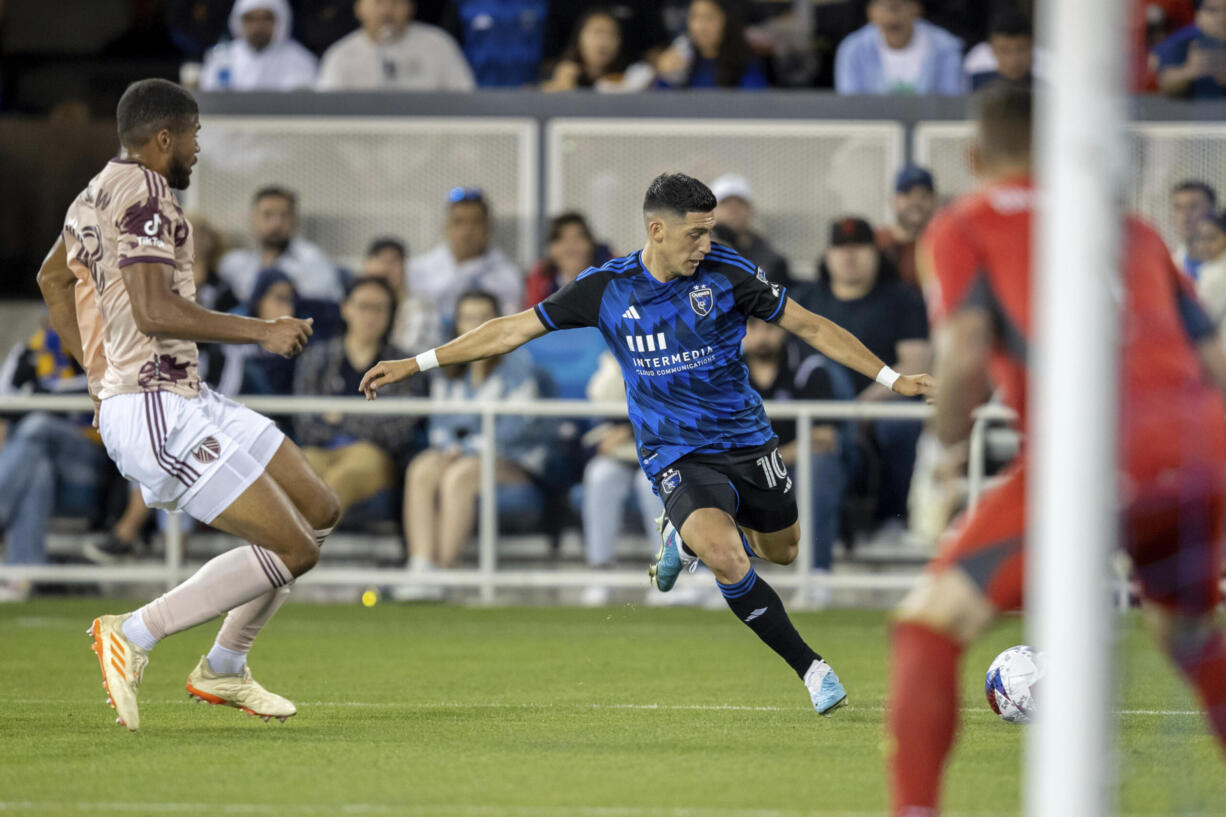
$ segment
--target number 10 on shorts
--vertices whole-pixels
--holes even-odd
[[[778,450],[774,449],[770,454],[757,458],[756,462],[763,472],[768,488],[776,488],[781,480],[787,480],[788,476],[787,468]]]

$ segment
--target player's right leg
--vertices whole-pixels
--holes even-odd
[[[1023,585],[1024,474],[1019,467],[1007,481],[985,496],[974,512],[960,522],[922,578],[897,609],[892,634],[892,657],[887,722],[893,748],[890,762],[894,817],[928,817],[936,814],[945,759],[953,745],[958,715],[957,672],[962,650],[986,628],[999,610],[1020,607]]]
[[[1221,548],[1226,501],[1217,468],[1198,473],[1186,468],[1176,485],[1142,494],[1137,507],[1130,509],[1128,549],[1141,584],[1141,593],[1146,602],[1146,620],[1157,643],[1165,651],[1200,698],[1208,722],[1222,748],[1226,752],[1226,639],[1215,621],[1214,612],[1220,600]]]

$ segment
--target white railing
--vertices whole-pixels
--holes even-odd
[[[273,415],[340,413],[416,417],[451,413],[480,415],[482,423],[477,567],[412,575],[412,583],[478,588],[482,602],[490,603],[499,588],[567,587],[600,584],[616,587],[643,587],[645,582],[643,571],[536,570],[499,572],[497,554],[495,419],[501,415],[565,418],[625,418],[627,414],[625,403],[560,400],[490,402],[437,401],[422,399],[382,398],[373,402],[357,397],[248,397],[238,398],[254,410]],[[820,582],[833,589],[900,590],[909,588],[915,576],[892,574],[839,575],[816,578],[812,575],[813,510],[811,500],[811,432],[814,421],[843,420],[922,420],[931,416],[931,407],[917,402],[803,401],[766,402],[766,411],[774,419],[796,419],[797,427],[796,495],[803,539],[794,567],[773,572],[771,583],[803,593]],[[165,533],[165,559],[162,564],[78,565],[0,565],[0,577],[69,583],[141,582],[175,586],[194,570],[183,561],[183,540],[179,525],[170,524]],[[337,568],[320,566],[299,580],[308,583],[362,587],[395,584],[408,580],[403,570],[369,568]],[[989,421],[1011,421],[1015,415],[1004,407],[992,405],[978,409],[971,438],[969,479],[972,502],[981,494],[984,469],[985,428]],[[0,412],[76,412],[93,410],[85,396],[28,395],[0,397]]]

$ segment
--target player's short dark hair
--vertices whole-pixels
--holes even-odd
[[[997,10],[989,20],[988,37],[995,36],[1017,37],[1024,36],[1033,37],[1033,30],[1030,18],[1020,9],[1012,7],[1007,7]]]
[[[256,205],[265,198],[280,198],[286,201],[289,205],[291,210],[296,212],[297,208],[297,195],[292,191],[287,188],[277,185],[270,185],[258,189],[254,194],[252,198],[252,206]]]
[[[1173,186],[1171,193],[1172,195],[1183,192],[1199,192],[1204,195],[1211,208],[1216,208],[1218,198],[1216,190],[1210,185],[1202,180],[1190,179],[1186,179]]]
[[[643,209],[644,213],[665,211],[683,217],[690,212],[705,213],[713,211],[718,203],[711,190],[699,180],[681,173],[666,174],[658,175],[651,183],[644,196]]]
[[[973,104],[981,142],[981,149],[986,159],[1024,160],[1032,156],[1033,94],[1029,86],[1023,83],[1002,80],[991,84],[974,95]]]
[[[198,105],[192,94],[176,83],[164,79],[153,78],[136,81],[128,85],[120,99],[116,110],[117,130],[121,145],[129,149],[138,149],[147,143],[155,134],[164,129],[169,129],[177,133],[187,129],[193,116],[198,115]]]
[[[375,238],[369,246],[366,253],[367,257],[374,256],[388,250],[393,250],[403,259],[407,258],[408,251],[405,243],[397,238],[389,236]]]

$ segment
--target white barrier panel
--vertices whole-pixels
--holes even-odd
[[[788,258],[794,276],[811,278],[829,237],[829,221],[844,215],[861,215],[873,222],[891,218],[892,178],[903,158],[904,131],[898,122],[761,120],[751,122],[681,119],[638,120],[558,118],[549,122],[547,138],[548,187],[547,206],[551,214],[574,207],[586,213],[600,239],[610,241],[618,254],[632,251],[644,244],[641,205],[649,181],[662,172],[685,172],[709,184],[721,174],[736,173],[745,176],[754,188],[757,224],[779,252]]]
[[[237,398],[253,409],[269,415],[316,414],[373,414],[410,418],[449,413],[480,414],[483,422],[482,483],[478,521],[478,569],[438,571],[425,576],[413,575],[412,583],[479,588],[483,602],[491,602],[498,587],[563,587],[581,585],[644,586],[643,571],[498,571],[496,544],[497,526],[494,485],[496,416],[507,415],[563,418],[593,418],[626,417],[625,403],[569,400],[466,402],[384,398],[374,401],[343,397],[250,397]],[[846,419],[927,419],[933,408],[918,402],[881,403],[860,401],[764,402],[771,418],[797,420],[797,485],[811,484],[811,430],[813,422]],[[0,566],[0,577],[78,583],[117,582],[157,582],[171,588],[194,570],[182,563],[181,532],[176,524],[167,528],[166,560],[162,565],[72,566]],[[816,583],[839,589],[895,590],[910,586],[913,577],[892,575],[830,576],[815,580],[811,570],[812,548],[802,545],[793,567],[772,573],[772,584],[798,590],[798,600]],[[302,579],[311,583],[351,586],[393,584],[406,574],[398,570],[319,567]],[[0,412],[56,411],[67,412],[90,410],[92,405],[86,396],[29,395],[0,397]],[[977,411],[971,461],[979,464],[976,479],[982,479],[982,425],[994,421],[1012,422],[1015,414],[1001,406],[984,406]],[[813,529],[810,491],[796,490],[799,520],[807,542]],[[971,485],[973,493],[978,496],[980,485]]]
[[[1128,175],[1124,191],[1128,209],[1141,215],[1161,232],[1168,245],[1174,246],[1175,237],[1171,231],[1170,191],[1173,186],[1185,180],[1197,180],[1207,182],[1219,191],[1226,191],[1226,162],[1221,161],[1226,152],[1226,123],[1129,123],[1128,127],[1127,160]],[[913,158],[933,171],[941,198],[974,190],[975,181],[967,165],[966,153],[973,131],[972,122],[921,122],[915,127],[913,139]]]
[[[302,235],[321,246],[339,262],[356,269],[371,238],[389,235],[405,240],[413,254],[423,253],[442,241],[448,191],[457,186],[480,187],[490,203],[495,223],[494,243],[524,268],[534,262],[539,198],[538,125],[533,119],[485,117],[400,118],[204,116],[200,136],[201,154],[184,199],[188,210],[202,213],[239,246],[248,239],[251,196],[265,185],[281,185],[298,193]]]

